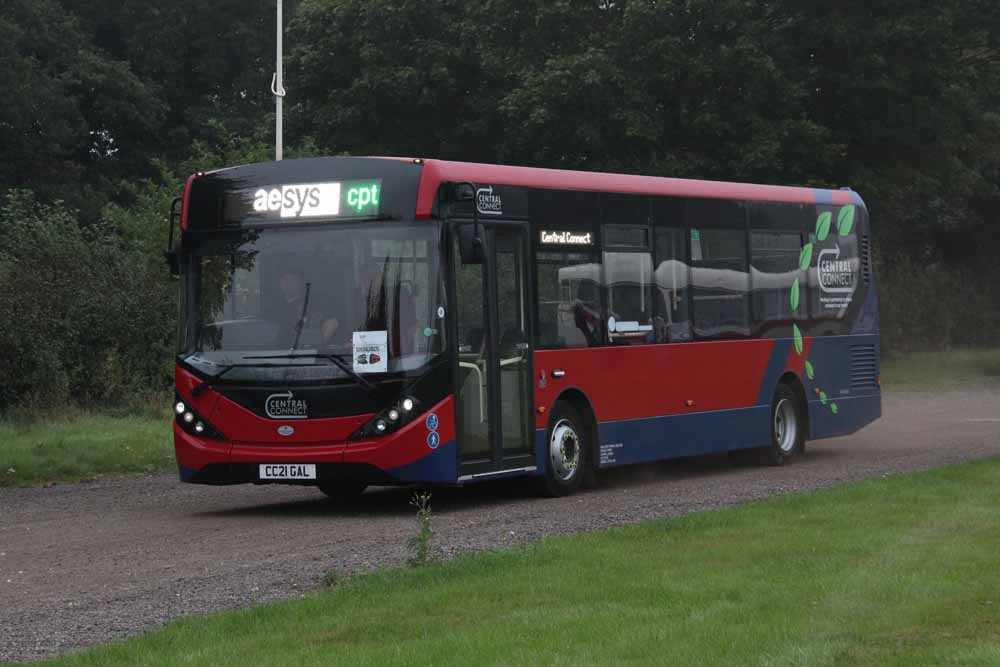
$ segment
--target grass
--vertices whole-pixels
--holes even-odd
[[[54,481],[72,481],[107,475],[153,472],[171,468],[174,464],[170,415],[154,416],[147,414],[121,416],[74,411],[63,417],[35,417],[25,420],[0,419],[0,487]]]
[[[882,359],[881,367],[882,384],[889,389],[896,388],[914,389],[953,388],[968,385],[1000,382],[1000,349],[982,348],[958,348],[949,350],[930,352],[916,352]]]
[[[996,567],[1000,532],[1000,462],[999,458],[926,472],[888,477],[801,495],[791,495],[721,510],[583,535],[547,538],[528,546],[460,557],[454,561],[366,574],[300,600],[174,621],[161,631],[53,660],[52,665],[153,665],[610,664],[614,663],[792,665],[886,664],[891,665],[1000,664],[1000,568]]]

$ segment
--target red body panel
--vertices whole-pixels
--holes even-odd
[[[229,463],[230,443],[204,438],[197,438],[186,433],[181,429],[175,420],[173,424],[175,451],[178,465],[193,470],[199,470],[207,465],[217,463]]]
[[[548,418],[547,412],[562,391],[570,387],[578,387],[590,399],[598,422],[754,406],[771,356],[774,340],[748,340],[654,345],[645,345],[541,351],[535,354],[536,377],[546,372],[547,387],[535,389],[537,405],[546,407],[546,413],[536,415],[536,428],[545,428]],[[551,377],[554,369],[564,370],[567,374],[560,378]]]
[[[345,450],[343,459],[345,463],[368,463],[385,470],[396,468],[412,463],[432,452],[427,442],[428,430],[425,424],[427,414],[432,412],[437,414],[439,418],[438,432],[441,444],[447,443],[455,439],[454,404],[452,397],[448,397],[388,438],[391,442],[387,445],[387,438],[354,443],[350,444]]]

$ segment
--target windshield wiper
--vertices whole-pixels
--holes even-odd
[[[207,389],[211,387],[214,383],[231,370],[237,367],[237,365],[228,365],[219,372],[195,386],[192,390],[192,395],[197,397]]]
[[[303,328],[305,323],[308,309],[311,283],[307,282],[305,284],[305,291],[302,310],[298,321],[295,328],[295,336],[290,351],[294,351],[298,346]]]
[[[201,382],[192,389],[192,395],[196,397],[212,386],[223,376],[235,368],[287,368],[302,367],[298,364],[233,364],[224,367],[221,371]],[[253,358],[259,358],[263,359],[272,357],[247,357],[248,359]],[[287,358],[284,356],[278,356],[274,358]],[[301,356],[314,356],[312,355],[298,355]]]
[[[244,357],[244,359],[288,359],[311,358],[321,358],[331,361],[349,376],[361,385],[374,396],[378,393],[378,387],[362,376],[354,371],[352,367],[342,358],[348,355],[340,355],[329,353],[324,353],[316,352],[316,353],[252,356]]]

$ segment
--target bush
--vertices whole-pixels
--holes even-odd
[[[993,267],[950,267],[942,263],[925,264],[902,254],[889,258],[878,258],[876,269],[879,285],[882,342],[883,351],[889,354],[948,347],[956,345],[989,346],[1000,345],[1000,270]]]
[[[162,264],[154,266],[144,249],[129,246],[110,222],[80,226],[73,211],[58,202],[52,205],[39,204],[30,192],[14,191],[7,194],[0,209],[0,361],[0,412],[14,407],[41,408],[67,403],[110,407],[144,397],[168,384],[176,305],[175,289]]]

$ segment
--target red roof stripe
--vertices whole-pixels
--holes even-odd
[[[612,192],[630,194],[663,195],[752,200],[764,200],[811,204],[816,202],[815,191],[811,188],[764,185],[590,172],[432,160],[425,160],[419,189],[416,210],[417,218],[425,218],[430,216],[440,183],[465,181],[481,184],[534,187],[538,188]],[[835,204],[850,203],[850,193],[846,191],[831,191]]]

